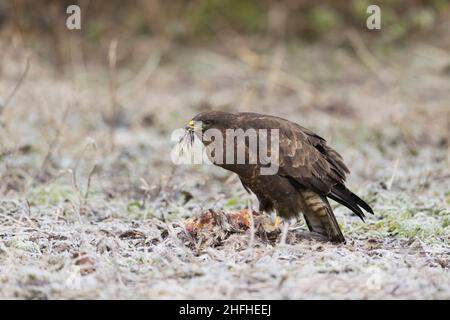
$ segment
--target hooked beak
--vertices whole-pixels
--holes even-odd
[[[190,131],[194,131],[195,123],[193,120],[190,120],[188,124],[185,128],[186,130]]]

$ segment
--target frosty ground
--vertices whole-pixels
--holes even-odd
[[[100,63],[83,64],[76,60],[63,75],[47,63],[45,57],[32,53],[24,80],[13,99],[2,109],[0,133],[0,298],[61,299],[69,298],[118,299],[203,299],[427,298],[450,298],[450,148],[450,80],[448,51],[437,45],[416,43],[373,52],[357,42],[354,48],[299,43],[288,46],[260,44],[249,39],[248,46],[224,44],[212,48],[168,47],[153,43],[142,44],[132,52],[133,62],[120,66],[120,48],[127,47],[118,42],[119,58],[115,71]],[[348,243],[339,245],[297,238],[296,234],[306,228],[301,218],[291,226],[287,244],[279,245],[279,233],[270,238],[251,229],[215,229],[193,234],[186,229],[186,219],[208,211],[231,213],[247,208],[257,209],[257,201],[245,192],[237,178],[224,170],[210,166],[174,166],[170,160],[172,131],[183,126],[197,113],[204,110],[252,111],[282,116],[316,131],[341,153],[352,172],[347,185],[374,208],[375,213],[363,223],[342,206],[332,203]],[[0,92],[3,101],[21,78],[29,53],[16,43],[2,43]]]

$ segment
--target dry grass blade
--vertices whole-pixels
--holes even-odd
[[[19,90],[23,83],[28,73],[30,65],[31,58],[31,54],[29,54],[26,58],[25,65],[21,75],[18,81],[11,92],[10,93],[7,97],[3,105],[4,106],[0,106],[0,116],[1,116],[3,112],[10,103]]]

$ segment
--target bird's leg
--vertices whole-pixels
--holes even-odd
[[[289,224],[290,226],[289,220],[284,219],[282,228],[281,233],[280,242],[279,240],[279,245],[285,245],[286,243],[288,233],[289,229]]]

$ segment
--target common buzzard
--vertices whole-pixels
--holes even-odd
[[[329,198],[345,206],[363,220],[365,216],[362,209],[373,214],[371,207],[363,200],[346,188],[345,183],[346,175],[349,171],[340,155],[327,144],[326,140],[310,130],[283,118],[255,113],[247,113],[206,112],[199,114],[192,119],[186,128],[191,145],[195,135],[201,138],[204,145],[209,146],[215,139],[204,139],[204,134],[212,129],[220,133],[223,137],[224,154],[217,158],[217,149],[213,163],[237,174],[246,190],[255,194],[259,201],[259,210],[266,212],[274,211],[282,218],[289,219],[303,213],[307,226],[312,233],[333,242],[346,242],[340,229],[328,200]],[[235,153],[231,162],[226,159],[225,154],[229,153],[230,144],[225,143],[229,130],[240,130],[245,132],[252,130],[266,133],[257,137],[265,137],[270,141],[267,149],[272,161],[276,161],[277,171],[273,174],[262,174],[262,168],[272,165],[258,161],[249,161],[253,157],[258,156],[260,145],[255,149],[251,147],[249,136],[244,136],[245,163],[238,163],[236,154],[238,153],[236,139],[232,147]],[[271,147],[275,144],[272,132],[277,132],[277,139],[278,149],[276,154]],[[198,123],[202,124],[200,128],[196,127]]]

